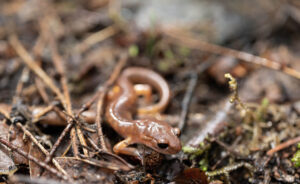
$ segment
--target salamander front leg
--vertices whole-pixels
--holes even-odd
[[[142,162],[143,165],[144,161],[143,163],[143,158],[142,156],[138,151],[137,149],[131,147],[127,147],[130,145],[135,143],[130,139],[132,138],[128,138],[118,143],[114,146],[113,151],[118,154],[123,154],[132,156],[138,159]]]

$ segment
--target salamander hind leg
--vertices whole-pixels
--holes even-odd
[[[142,162],[140,163],[143,163],[143,159],[142,155],[138,152],[138,150],[132,147],[127,147],[130,145],[135,143],[130,139],[132,138],[128,138],[118,143],[114,146],[113,151],[118,154],[123,154],[132,156],[136,158]]]
[[[135,86],[134,84],[134,89],[136,94],[139,96],[143,96],[145,100],[146,103],[149,104],[152,102],[152,89],[150,85],[146,84],[136,84]]]

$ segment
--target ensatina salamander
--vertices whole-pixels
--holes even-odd
[[[170,98],[170,90],[166,81],[158,74],[151,70],[138,67],[131,67],[124,70],[117,81],[117,86],[119,87],[119,91],[115,95],[108,103],[105,115],[108,122],[115,131],[125,138],[124,140],[116,144],[113,149],[115,153],[130,155],[142,160],[140,153],[134,148],[128,146],[136,143],[145,145],[155,150],[160,153],[167,154],[175,154],[181,150],[181,143],[178,137],[180,133],[180,129],[171,127],[168,123],[152,118],[147,118],[134,120],[133,115],[137,108],[136,109],[137,94],[134,89],[134,84],[137,83],[148,84],[154,87],[160,94],[160,101],[155,104],[144,108],[140,108],[139,112],[147,113],[156,112],[164,110],[168,103]]]

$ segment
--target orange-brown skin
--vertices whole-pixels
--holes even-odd
[[[106,111],[106,117],[111,127],[123,137],[126,139],[116,144],[113,149],[115,153],[130,155],[134,156],[142,160],[142,157],[136,149],[128,146],[136,143],[145,145],[163,154],[175,154],[181,150],[181,143],[178,137],[180,133],[180,129],[171,127],[168,123],[152,118],[133,120],[133,115],[136,110],[137,93],[135,92],[134,85],[136,83],[148,84],[154,87],[160,93],[160,100],[157,104],[138,109],[143,113],[148,113],[159,112],[165,109],[170,99],[170,90],[168,85],[164,79],[158,74],[151,70],[138,67],[132,67],[124,70],[118,80],[117,85],[120,90],[108,104]]]

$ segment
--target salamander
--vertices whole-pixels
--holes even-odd
[[[140,153],[134,148],[128,146],[134,144],[142,144],[147,146],[162,154],[175,154],[181,150],[181,143],[179,139],[180,129],[171,127],[167,122],[158,120],[154,118],[133,119],[133,114],[137,111],[136,104],[138,94],[135,92],[134,85],[135,83],[144,84],[148,84],[153,87],[159,92],[160,98],[158,103],[138,109],[140,113],[150,113],[163,111],[166,107],[170,99],[170,90],[166,81],[157,73],[151,70],[139,67],[131,67],[124,70],[121,74],[116,84],[119,89],[113,98],[108,103],[105,114],[107,120],[111,127],[125,139],[114,146],[113,151],[118,154],[123,154],[130,155],[142,160]]]

